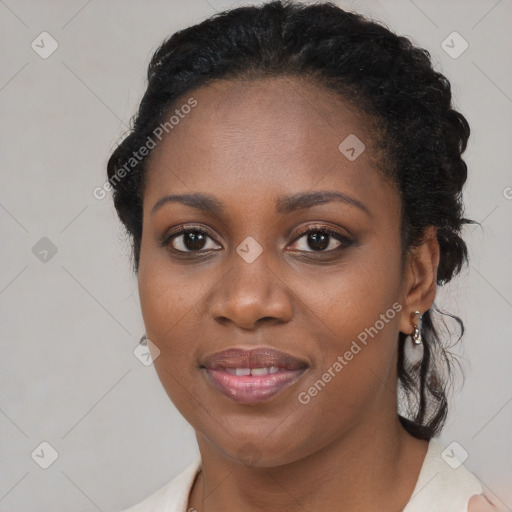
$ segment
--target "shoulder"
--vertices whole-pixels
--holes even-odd
[[[411,497],[403,512],[425,512],[433,510],[456,512],[467,512],[468,503],[473,496],[483,494],[482,486],[476,476],[459,461],[449,445],[446,449],[437,439],[430,439],[428,448],[415,488]]]
[[[129,508],[121,512],[186,512],[187,508],[189,494],[195,479],[201,467],[201,460],[197,459],[186,467],[182,472],[178,474],[175,478],[139,503]]]

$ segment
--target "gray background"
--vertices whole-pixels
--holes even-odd
[[[93,198],[93,189],[104,184],[106,159],[125,130],[142,94],[148,60],[165,36],[225,8],[243,3],[222,0],[152,1],[117,0],[31,1],[0,0],[0,48],[1,169],[0,212],[2,240],[0,286],[0,333],[2,356],[0,363],[0,511],[116,511],[140,501],[173,478],[198,455],[193,431],[177,412],[162,389],[152,366],[145,367],[132,353],[144,331],[139,307],[136,281],[129,268],[129,248],[108,195],[103,201]],[[464,464],[478,475],[489,494],[505,505],[512,507],[512,428],[511,337],[512,283],[510,264],[512,217],[512,178],[510,159],[512,115],[511,0],[443,1],[382,0],[378,1],[339,1],[338,5],[370,15],[429,50],[437,68],[448,76],[453,87],[455,105],[467,118],[473,131],[465,157],[471,173],[466,191],[467,216],[483,224],[465,229],[471,257],[470,266],[446,289],[440,289],[435,303],[462,317],[468,332],[454,350],[461,355],[466,378],[463,389],[460,380],[451,405],[450,417],[440,440],[446,445],[456,440],[470,455]],[[43,440],[51,444],[60,456],[44,471],[30,456]],[[457,59],[448,55],[440,44],[456,30],[470,45]],[[60,46],[45,60],[30,46],[46,30]],[[43,253],[50,246],[46,236],[58,251]]]

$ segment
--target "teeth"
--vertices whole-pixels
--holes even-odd
[[[272,367],[268,368],[264,367],[262,368],[252,368],[254,369],[246,368],[225,368],[226,372],[232,375],[241,376],[247,376],[251,375],[258,376],[263,376],[269,374],[274,374],[279,371],[279,367]]]
[[[251,374],[255,376],[258,376],[267,375],[269,370],[267,369],[269,368],[254,368],[251,370]]]

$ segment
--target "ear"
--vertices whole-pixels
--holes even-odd
[[[401,315],[399,327],[400,331],[406,334],[412,333],[414,326],[411,316],[412,313],[417,310],[422,314],[432,306],[435,298],[437,286],[437,272],[440,256],[440,251],[437,236],[437,229],[433,226],[429,226],[425,231],[422,243],[418,246],[411,249],[407,254],[404,269],[404,284],[402,301],[403,307]]]

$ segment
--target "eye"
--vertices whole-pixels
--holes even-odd
[[[203,229],[192,227],[183,229],[168,236],[162,241],[162,245],[168,247],[172,250],[178,252],[204,252],[212,250],[217,250],[221,248],[213,239],[213,238],[209,232]],[[210,246],[208,246],[208,241],[210,241]]]
[[[347,236],[339,232],[324,226],[325,227],[312,228],[310,227],[298,235],[295,239],[293,243],[299,247],[291,248],[299,251],[310,252],[332,252],[343,247],[347,247],[353,244],[353,241]]]
[[[341,248],[345,248],[355,243],[347,235],[325,226],[319,227],[310,227],[297,235],[290,249],[305,252],[328,253],[334,252]],[[181,225],[181,229],[163,237],[160,243],[164,247],[168,248],[175,253],[194,253],[198,254],[223,249],[215,240],[212,234],[207,230],[203,228],[193,226],[185,228]]]

